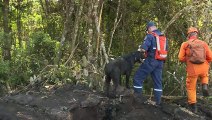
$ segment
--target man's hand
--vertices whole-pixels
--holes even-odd
[[[147,57],[147,53],[145,49],[139,48],[138,51],[142,53],[140,54],[142,54],[146,57],[145,58]]]
[[[143,52],[141,53],[145,52],[145,50],[141,48],[139,48],[138,51]]]
[[[141,45],[138,46],[138,51],[143,52],[147,51],[145,50],[142,48],[141,49]]]

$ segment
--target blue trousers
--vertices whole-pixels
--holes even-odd
[[[162,90],[162,75],[163,61],[156,60],[153,58],[148,58],[146,59],[145,59],[144,63],[140,65],[140,66],[136,72],[134,76],[134,82],[133,80],[134,88],[134,92],[137,93],[142,93],[143,82],[147,77],[150,74],[154,84],[154,95],[156,102],[156,104],[160,104],[161,100]]]

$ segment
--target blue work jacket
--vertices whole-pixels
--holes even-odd
[[[141,44],[141,48],[147,51],[147,60],[149,58],[153,58],[154,59],[155,58],[156,46],[156,40],[155,36],[154,36],[151,34],[147,34],[144,39],[144,41],[142,45]],[[152,31],[158,35],[162,35],[162,33],[158,30],[154,30],[156,31]],[[168,39],[166,40],[167,44],[166,48],[168,51]]]

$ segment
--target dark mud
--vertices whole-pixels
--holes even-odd
[[[186,97],[163,97],[163,105],[160,107],[154,106],[148,96],[144,96],[150,101],[144,104],[135,102],[133,97],[132,90],[128,90],[124,89],[123,90],[118,97],[114,99],[110,99],[104,96],[101,92],[97,92],[93,91],[86,87],[82,85],[66,85],[66,86],[54,88],[50,90],[35,91],[31,90],[25,93],[19,93],[19,94],[1,97],[0,102],[0,120],[212,120],[212,103],[210,97],[208,99],[202,98],[198,98],[198,113],[196,114],[192,113],[189,107],[186,102]]]

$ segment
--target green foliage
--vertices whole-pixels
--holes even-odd
[[[31,45],[29,50],[31,55],[33,55],[33,57],[37,58],[41,58],[42,61],[46,60],[51,63],[55,62],[53,61],[55,56],[56,56],[56,41],[52,40],[49,35],[44,33],[41,31],[38,32],[36,32],[31,35]]]
[[[46,74],[45,79],[47,79],[48,83],[51,84],[61,84],[72,83],[76,80],[75,79],[72,74],[70,68],[66,67],[62,65],[61,64],[60,68],[55,67],[50,69],[48,72],[48,74]]]
[[[174,62],[168,66],[165,65],[165,67],[163,71],[163,77],[162,75],[163,81],[163,87],[164,95],[183,95],[181,96],[185,95],[186,91],[184,90],[186,90],[185,86],[186,82],[185,83],[186,79],[186,68],[185,64],[181,63],[183,64],[176,63]]]
[[[21,48],[15,48],[14,46],[15,50],[13,52],[12,61],[11,59],[10,64],[5,61],[1,62],[0,66],[1,68],[0,74],[1,78],[5,84],[4,80],[9,82],[11,86],[16,87],[20,85],[25,85],[30,82],[29,81],[29,77],[34,75],[35,74],[39,74],[40,70],[42,70],[45,66],[49,64],[53,64],[56,53],[57,48],[56,45],[56,41],[52,40],[51,39],[48,34],[42,33],[44,32],[39,31],[32,34],[30,38],[31,42],[29,46]]]
[[[0,47],[3,47],[4,39],[4,32],[1,32],[0,30]]]
[[[2,61],[1,59],[0,64],[0,78],[1,82],[0,80],[1,83],[5,83],[4,79],[5,80],[6,80],[10,72],[10,66],[8,61]]]
[[[96,87],[101,86],[101,79],[104,74],[102,71],[104,69],[98,64],[104,62],[104,56],[102,52],[102,48],[98,47],[97,41],[101,42],[101,37],[102,35],[105,42],[106,52],[107,52],[114,26],[118,4],[118,0],[110,0],[104,1],[102,16],[100,16],[101,7],[100,3],[96,4],[85,0],[83,4],[80,0],[74,1],[74,2],[58,0],[47,1],[37,0],[32,1],[22,0],[19,5],[17,1],[10,1],[9,10],[9,34],[5,34],[4,32],[0,32],[0,45],[2,49],[0,51],[0,59],[3,59],[2,51],[6,48],[11,51],[11,55],[12,59],[9,61],[2,61],[0,64],[0,75],[1,83],[9,82],[10,85],[15,88],[20,85],[25,85],[29,83],[29,78],[33,76],[41,76],[43,80],[47,80],[50,84],[57,84],[73,82],[75,83],[82,82],[89,86]],[[191,1],[177,0],[178,1],[168,0],[161,1],[153,0],[122,0],[121,2],[117,20],[120,21],[115,31],[111,48],[110,56],[119,56],[137,50],[138,46],[142,43],[146,34],[146,23],[151,20],[156,22],[160,30],[163,30],[171,19],[181,10],[186,6],[192,5],[195,6]],[[195,9],[181,12],[183,13],[169,27],[165,33],[169,40],[169,57],[164,68],[163,76],[164,94],[169,95],[182,94],[180,85],[181,84],[185,83],[185,65],[178,63],[177,55],[181,44],[186,38],[186,30],[188,26],[195,25],[194,23],[200,27],[204,34],[211,32],[211,11],[206,15],[200,15],[207,12],[202,5],[208,6],[208,10],[210,10],[209,6],[211,2],[204,3],[200,1],[201,5]],[[61,37],[65,31],[65,41],[61,49],[61,66],[58,68],[56,64],[55,59],[59,49]],[[147,78],[144,83],[144,92],[149,94],[153,85],[151,78]],[[79,44],[71,59],[68,64],[63,65],[69,57],[73,49],[72,47],[74,35],[76,35],[76,44]],[[91,57],[88,63],[89,68],[82,66],[81,62],[82,56]],[[91,42],[88,46],[88,30],[93,29]],[[4,30],[3,20],[4,16],[0,16],[0,31]],[[97,33],[95,21],[100,22],[100,34]],[[82,7],[82,14],[79,20],[75,19],[79,14],[80,7]],[[88,72],[89,76],[83,76],[84,67]],[[88,47],[91,47],[92,55],[88,56]],[[89,10],[92,6],[97,7],[97,11],[96,12],[93,7],[89,16]],[[195,17],[194,13],[197,14],[197,21],[192,21]],[[132,78],[138,66],[136,66],[131,77]],[[68,25],[67,30],[63,30],[65,25]],[[2,2],[0,2],[0,6],[2,9],[3,5]],[[76,26],[79,30],[75,33]],[[0,8],[0,14],[4,13]],[[79,22],[79,26],[74,25]],[[70,7],[74,9],[66,9]],[[97,21],[101,17],[101,21]],[[95,54],[98,50],[99,54]],[[70,14],[69,18],[66,17]],[[95,69],[91,66],[94,65]],[[176,79],[180,80],[180,83]],[[170,74],[171,72],[174,76]]]
[[[11,63],[11,71],[10,75],[9,80],[12,86],[16,86],[14,87],[21,85],[25,85],[30,82],[28,81],[30,76],[34,73],[32,73],[32,68],[29,67],[29,66],[32,61],[30,61],[30,57],[31,57],[28,53],[24,48],[18,48],[14,51]]]
[[[7,34],[3,32],[0,32],[0,46],[3,48],[9,48],[11,44],[11,34]]]

